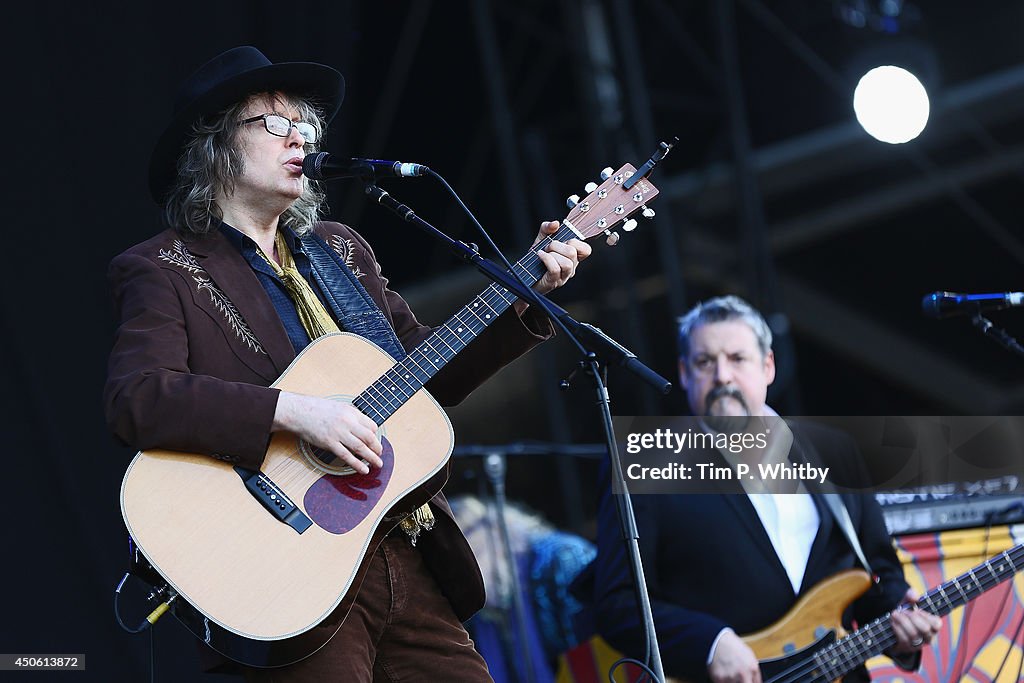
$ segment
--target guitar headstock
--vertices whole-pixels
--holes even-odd
[[[658,195],[659,191],[647,178],[640,178],[628,189],[623,186],[636,172],[636,168],[627,163],[616,171],[606,168],[601,174],[603,181],[600,185],[591,182],[585,189],[589,193],[582,201],[574,194],[567,202],[571,210],[562,223],[571,225],[585,240],[601,234],[605,235],[608,244],[613,246],[619,241],[619,233],[612,230],[621,224],[623,232],[631,232],[638,223],[629,216],[639,211],[644,218],[653,218],[655,212],[645,205]]]

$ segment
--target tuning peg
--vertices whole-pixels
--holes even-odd
[[[612,232],[604,231],[608,235],[605,242],[610,246],[615,246],[618,242],[620,238],[620,234],[616,232]]]
[[[622,228],[624,231],[629,232],[633,231],[637,226],[637,221],[631,218],[623,223]]]
[[[596,182],[590,182],[586,184],[584,189],[586,193],[590,194],[596,190],[598,186]]]
[[[573,194],[568,197],[566,201],[567,207],[570,209],[574,208],[578,203],[580,199],[579,195]]]
[[[602,180],[606,180],[613,175],[614,171],[611,167],[606,167],[601,171],[600,176]]]
[[[646,219],[652,219],[656,215],[654,210],[649,208],[645,204],[642,208],[642,216]]]

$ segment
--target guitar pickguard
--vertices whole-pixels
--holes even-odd
[[[346,476],[336,475],[324,475],[308,488],[303,498],[303,505],[310,518],[319,526],[329,533],[339,535],[349,532],[365,519],[380,499],[387,487],[394,469],[394,450],[389,440],[381,437],[383,451],[381,455],[383,465],[379,470],[373,469],[367,474],[358,473]]]
[[[779,680],[797,682],[807,682],[819,680],[821,672],[814,658],[815,653],[837,641],[835,631],[830,631],[814,643],[789,655],[782,657],[760,660],[760,666],[763,681]]]

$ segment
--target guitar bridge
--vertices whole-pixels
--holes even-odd
[[[260,471],[255,471],[235,466],[234,470],[242,479],[246,488],[261,505],[277,519],[294,529],[297,533],[301,534],[311,526],[312,522],[290,498],[266,475]]]

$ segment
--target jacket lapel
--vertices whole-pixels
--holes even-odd
[[[820,575],[823,570],[827,572],[830,568],[821,566],[826,557],[825,550],[832,532],[835,522],[832,514],[819,492],[815,492],[811,495],[819,517],[819,526],[818,531],[813,542],[801,586],[801,593],[817,584],[819,580],[826,577]]]
[[[749,544],[738,543],[737,547],[743,548],[748,547],[762,556],[776,576],[775,580],[793,591],[788,576],[754,507],[749,498],[735,482],[715,481],[727,509],[740,521],[740,525],[750,540]],[[717,450],[712,449],[709,454],[719,466],[728,465]],[[757,566],[756,562],[750,558],[743,558],[744,562]]]
[[[295,352],[273,305],[252,269],[242,256],[218,230],[203,238],[189,243],[187,247],[212,281],[211,299],[218,310],[215,318],[223,327],[231,349],[244,364],[271,383],[277,379],[295,357]],[[247,339],[251,335],[259,343],[255,346]]]
[[[826,558],[825,550],[832,532],[835,521],[830,510],[817,486],[808,486],[811,496],[819,517],[819,527],[811,548],[801,587],[801,593],[815,585],[821,579],[826,577],[821,575],[822,571],[829,572],[829,567],[821,566]],[[804,462],[817,466],[821,465],[821,460],[818,456],[816,450],[806,437],[799,437],[794,434],[793,450],[789,459],[796,464]]]

